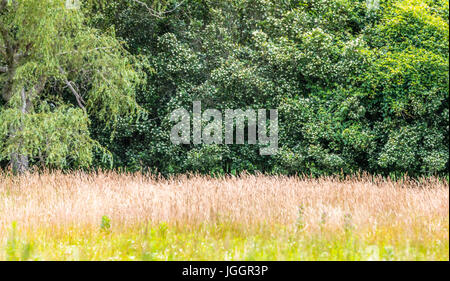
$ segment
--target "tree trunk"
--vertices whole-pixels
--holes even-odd
[[[13,153],[11,156],[11,163],[13,171],[16,174],[22,174],[29,170],[28,158],[26,155],[22,155],[17,153]]]
[[[21,57],[23,58],[25,54],[19,53],[20,47],[19,42],[16,42],[14,36],[11,35],[9,30],[0,25],[0,36],[2,37],[4,45],[4,60],[7,65],[0,67],[0,71],[6,74],[6,79],[1,90],[1,96],[5,102],[9,102],[13,95],[14,86],[17,67],[20,63],[19,61]],[[22,174],[28,170],[29,166],[29,161],[28,156],[22,153],[24,141],[19,138],[15,151],[10,154],[10,162],[14,173]],[[20,92],[22,105],[20,109],[23,117],[27,114],[31,105],[30,100],[24,87]],[[24,128],[22,121],[19,124],[10,129],[10,135],[13,137],[22,132]],[[9,1],[5,0],[0,0],[0,11],[2,11],[7,5]]]
[[[23,139],[19,139],[16,151],[11,154],[11,161],[12,169],[15,174],[22,174],[29,170],[29,163],[28,156],[21,154],[23,143]],[[27,98],[25,89],[23,88],[21,91],[22,108],[21,109],[22,114],[25,115],[28,113],[29,99]],[[11,134],[13,136],[23,130],[23,124],[19,124],[18,128],[13,128]]]

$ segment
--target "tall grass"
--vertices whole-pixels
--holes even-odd
[[[395,181],[380,177],[358,176],[341,179],[331,177],[316,179],[295,177],[252,175],[217,178],[189,175],[166,179],[138,174],[119,174],[112,172],[62,174],[55,172],[42,174],[34,173],[16,177],[0,173],[0,259],[150,259],[283,259],[383,259],[448,259],[449,232],[449,191],[448,182],[433,178],[418,180],[406,179]]]

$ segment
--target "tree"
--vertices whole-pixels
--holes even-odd
[[[436,174],[448,174],[448,115],[448,0],[404,0],[400,1],[334,0],[190,0],[165,17],[146,17],[147,11],[140,6],[127,4],[132,0],[111,1],[100,26],[104,27],[114,23],[118,35],[128,41],[131,52],[146,55],[154,72],[148,74],[146,88],[137,93],[137,100],[149,113],[148,119],[142,118],[134,127],[125,121],[118,126],[115,141],[109,143],[109,130],[94,122],[93,134],[114,154],[116,167],[132,170],[152,169],[166,174],[190,171],[207,172],[259,171],[291,174],[300,173],[318,175],[365,171],[376,174],[395,175],[407,173],[412,176]],[[196,99],[213,108],[278,108],[280,116],[280,148],[277,156],[261,157],[257,145],[231,146],[187,145],[173,146],[168,135],[173,125],[167,117],[178,107],[189,108]]]
[[[13,170],[20,173],[26,171],[30,164],[40,164],[52,167],[85,166],[91,164],[93,148],[102,148],[90,137],[89,128],[90,116],[105,122],[109,125],[114,124],[119,116],[133,114],[138,108],[134,98],[136,86],[143,81],[142,62],[125,50],[123,43],[116,39],[113,30],[102,32],[89,26],[82,10],[67,6],[65,0],[0,0],[0,83],[2,102],[0,109],[0,159],[10,160]]]

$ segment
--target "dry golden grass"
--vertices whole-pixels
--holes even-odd
[[[326,221],[327,225],[342,226],[343,219],[350,218],[353,224],[359,227],[368,227],[396,223],[408,224],[419,217],[425,222],[437,217],[448,217],[449,209],[449,189],[447,183],[434,179],[428,179],[421,182],[410,180],[394,182],[386,179],[365,177],[340,180],[333,178],[310,179],[293,177],[276,177],[245,175],[241,177],[230,177],[219,179],[195,176],[187,176],[170,179],[159,179],[138,174],[132,175],[120,175],[110,172],[95,174],[78,173],[64,175],[60,173],[44,174],[31,174],[20,177],[0,176],[0,231],[4,231],[14,222],[27,228],[58,225],[97,226],[103,215],[108,215],[116,226],[135,224],[144,221],[191,224],[224,220],[248,225],[260,222],[275,224],[291,224],[297,221],[300,210],[306,228],[313,228]]]
[[[37,173],[16,177],[0,174],[0,243],[6,243],[7,233],[15,221],[20,231],[30,233],[37,229],[49,229],[54,235],[63,234],[71,229],[81,229],[85,232],[98,230],[102,217],[106,215],[111,220],[112,230],[119,232],[150,221],[155,224],[163,222],[172,225],[197,226],[201,224],[212,224],[223,223],[249,226],[268,225],[301,226],[303,232],[318,233],[324,226],[329,230],[341,230],[350,225],[355,232],[368,235],[386,228],[392,229],[401,228],[403,233],[413,233],[411,239],[433,239],[438,236],[448,241],[449,189],[447,182],[433,178],[421,180],[407,179],[395,182],[387,179],[363,176],[344,179],[330,178],[313,179],[294,177],[251,175],[236,177],[215,178],[196,176],[183,176],[170,179],[164,179],[135,174],[122,175],[112,172],[89,174],[81,172],[67,174],[57,173]],[[391,231],[386,231],[394,239],[404,239]]]

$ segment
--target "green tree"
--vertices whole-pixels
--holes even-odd
[[[54,167],[81,167],[91,164],[93,149],[101,147],[90,136],[89,130],[90,116],[108,124],[114,124],[119,116],[133,114],[137,109],[134,96],[136,86],[143,81],[142,62],[127,52],[122,42],[115,38],[114,30],[100,31],[89,26],[84,12],[75,6],[67,5],[67,0],[0,0],[0,84],[2,100],[0,111],[0,159],[8,159],[16,172],[25,172],[31,164],[38,164]]]
[[[126,0],[122,0],[108,6],[96,22],[102,29],[114,25],[118,35],[128,42],[132,53],[146,55],[154,72],[148,72],[147,87],[137,93],[137,100],[150,114],[129,127],[129,120],[120,120],[115,141],[109,142],[110,131],[97,122],[93,124],[94,135],[114,154],[116,166],[136,170],[150,168],[165,173],[181,173],[192,170],[201,172],[218,171],[230,172],[243,170],[292,174],[303,173],[318,175],[356,172],[360,170],[387,175],[407,173],[414,176],[448,173],[448,123],[448,0],[288,0],[189,0],[163,17],[147,17],[145,9]],[[280,116],[280,151],[272,157],[259,156],[257,145],[217,147],[197,145],[173,146],[169,139],[171,124],[166,118],[172,110],[180,107],[191,108],[193,100],[201,100],[204,107],[219,108],[278,108]]]

